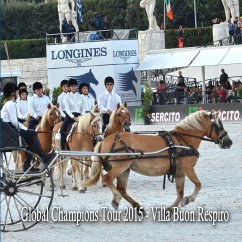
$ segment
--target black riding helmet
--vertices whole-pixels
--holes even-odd
[[[19,89],[17,90],[23,89],[21,88],[27,89],[27,87],[26,83],[22,82],[19,83],[17,88]]]
[[[3,90],[3,94],[6,98],[11,96],[11,94],[17,91],[17,85],[14,83],[8,83],[4,86]]]
[[[114,79],[110,76],[109,76],[105,78],[104,83],[106,87],[107,82],[108,83],[113,83],[114,85]]]
[[[64,85],[68,85],[68,80],[62,80],[60,84],[60,88],[61,87]]]
[[[77,85],[77,80],[72,78],[70,79],[69,79],[68,84],[69,88],[71,85]]]
[[[33,90],[39,89],[43,88],[43,87],[42,83],[38,82],[35,82],[33,85]]]
[[[90,87],[89,84],[85,83],[81,83],[79,87],[79,92],[81,93],[83,87],[86,86],[88,89],[88,91]]]

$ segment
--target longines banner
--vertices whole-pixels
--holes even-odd
[[[223,122],[241,122],[242,118],[242,107],[241,103],[222,103],[224,104],[191,105],[176,105],[152,106],[151,111],[150,120],[150,124],[175,123],[179,122],[191,113],[195,112],[199,110],[210,110],[214,109],[216,110],[220,110],[220,117]],[[132,123],[145,123],[142,116],[143,108],[141,107],[130,107],[131,113],[131,117]]]
[[[139,62],[138,57],[138,44],[137,40],[112,40],[108,41],[88,42],[57,45],[47,45],[47,57],[48,79],[48,85],[50,89],[58,87],[62,79],[76,78],[79,84],[84,82],[90,84],[90,92],[94,95],[95,99],[99,94],[105,90],[104,83],[105,77],[112,76],[115,81],[115,90],[121,97],[123,102],[127,101],[131,103],[128,105],[135,105],[137,100],[140,100],[140,85],[138,77],[135,73],[135,69],[137,68]]]

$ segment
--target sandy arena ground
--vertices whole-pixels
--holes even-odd
[[[195,202],[188,205],[180,210],[185,211],[194,211],[197,215],[198,208],[202,206],[205,210],[214,211],[223,211],[229,215],[229,221],[225,222],[217,222],[212,226],[212,221],[200,222],[196,216],[194,221],[187,222],[163,221],[154,221],[152,214],[152,207],[163,207],[168,206],[173,203],[176,196],[175,185],[167,181],[165,191],[162,191],[163,177],[147,177],[131,172],[128,188],[129,194],[142,205],[143,205],[147,212],[147,216],[140,222],[124,222],[124,216],[130,205],[122,199],[119,210],[122,212],[121,221],[117,222],[107,222],[100,210],[107,206],[109,211],[113,211],[111,204],[112,196],[111,191],[107,188],[103,188],[100,183],[97,186],[89,188],[85,195],[71,190],[71,178],[67,176],[67,188],[64,193],[70,195],[67,197],[61,197],[59,188],[55,193],[54,199],[51,210],[55,207],[59,207],[63,210],[89,211],[100,212],[98,215],[99,222],[82,222],[78,225],[73,222],[57,222],[51,221],[38,223],[35,227],[23,232],[1,234],[2,241],[7,242],[14,241],[34,242],[69,241],[73,242],[80,241],[89,241],[93,242],[98,241],[140,241],[138,242],[148,241],[241,241],[242,205],[242,175],[241,171],[242,165],[241,154],[242,140],[241,136],[242,132],[242,128],[241,123],[225,123],[224,125],[234,143],[230,150],[222,150],[214,144],[203,141],[200,147],[200,158],[196,166],[196,172],[202,184],[202,188]],[[137,125],[132,127],[132,131],[149,130],[160,130],[162,129],[171,130],[174,125],[150,126]],[[185,190],[185,196],[190,194],[194,190],[194,185],[186,179]]]

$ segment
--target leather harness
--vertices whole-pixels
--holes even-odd
[[[174,131],[169,132],[165,131],[161,131],[160,133],[159,131],[159,136],[160,136],[166,141],[168,149],[168,155],[145,155],[144,152],[140,151],[141,150],[136,150],[129,146],[121,139],[120,134],[121,133],[117,132],[113,141],[112,144],[111,148],[110,153],[117,153],[122,151],[126,151],[128,153],[140,153],[140,155],[135,155],[132,157],[117,159],[111,161],[124,161],[125,161],[133,159],[146,159],[169,158],[170,162],[170,166],[169,170],[164,176],[163,185],[163,189],[165,189],[166,174],[167,176],[169,181],[174,182],[174,177],[176,173],[177,167],[176,159],[180,157],[184,157],[193,156],[199,157],[199,153],[196,149],[189,145],[190,149],[186,149],[178,148],[183,150],[177,152],[177,149],[173,140],[171,136],[172,135],[176,137],[180,135]],[[105,170],[107,171],[111,170],[111,166],[108,162],[111,160],[109,160],[110,156],[105,156],[102,160],[103,165]],[[118,140],[123,146],[115,149],[115,145]]]

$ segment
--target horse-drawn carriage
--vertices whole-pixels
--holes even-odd
[[[194,168],[198,158],[198,154],[197,150],[202,140],[206,140],[219,144],[221,148],[228,148],[233,144],[218,117],[218,112],[212,112],[200,111],[188,117],[175,127],[172,132],[161,132],[156,135],[129,133],[124,132],[112,134],[107,137],[96,145],[94,152],[90,151],[58,151],[56,156],[47,167],[40,158],[33,153],[27,150],[25,144],[19,137],[18,133],[7,124],[1,124],[1,139],[0,158],[1,171],[0,175],[1,209],[1,231],[18,231],[25,230],[34,226],[40,221],[45,219],[52,202],[54,194],[54,185],[50,170],[59,158],[64,157],[61,162],[69,157],[88,156],[95,156],[93,164],[95,172],[91,179],[83,182],[82,186],[87,187],[92,185],[97,182],[100,176],[102,165],[107,172],[104,176],[104,181],[113,193],[113,198],[112,205],[116,210],[122,197],[126,199],[138,212],[145,213],[141,206],[127,194],[126,190],[128,177],[131,169],[144,175],[153,176],[161,176],[169,173],[173,175],[175,179],[177,192],[177,197],[175,201],[169,208],[177,207],[181,202],[182,206],[194,201],[201,187],[201,184],[195,173]],[[33,165],[38,163],[42,164],[42,169],[39,173],[24,172],[16,171],[13,167],[13,159],[16,163],[19,154],[24,152],[32,157]],[[185,175],[196,185],[193,194],[183,198]],[[117,187],[113,183],[114,179],[117,179]]]

